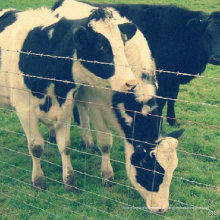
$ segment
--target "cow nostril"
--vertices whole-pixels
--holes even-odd
[[[161,209],[163,208],[159,209],[158,209],[157,213],[160,214],[164,213],[164,211],[165,213],[167,209]]]
[[[133,91],[135,89],[136,85],[133,86],[126,83],[126,87],[130,92],[130,90]]]
[[[136,86],[136,81],[135,80],[131,80],[131,81],[125,83],[125,85],[128,91],[129,90],[133,90]]]
[[[129,90],[133,91],[136,87],[136,85],[135,85]]]

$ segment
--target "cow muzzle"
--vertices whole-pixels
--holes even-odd
[[[136,80],[130,80],[126,82],[125,83],[123,90],[126,91],[133,91],[137,84]]]
[[[153,212],[159,214],[163,214],[164,213],[169,209],[169,205],[163,206],[151,206],[147,205],[148,209]]]
[[[113,78],[110,83],[113,90],[121,92],[126,92],[130,91],[132,92],[136,86],[137,84],[136,79],[133,78],[128,80],[125,80],[121,78]]]

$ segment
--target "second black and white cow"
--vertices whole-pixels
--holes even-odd
[[[50,10],[42,8],[38,10],[31,10],[20,12],[11,9],[0,11],[0,48],[1,52],[0,61],[0,106],[14,107],[19,118],[27,138],[29,151],[32,157],[33,163],[32,181],[35,187],[45,188],[44,174],[41,165],[40,159],[42,155],[44,147],[44,141],[39,131],[38,124],[39,120],[43,121],[50,129],[54,129],[56,133],[56,141],[62,158],[63,174],[63,179],[67,190],[73,190],[75,185],[74,174],[70,159],[70,123],[72,114],[73,102],[73,94],[82,83],[111,87],[113,89],[126,91],[132,89],[136,84],[136,80],[128,64],[124,51],[124,43],[122,38],[122,34],[132,37],[137,27],[131,23],[119,25],[117,24],[111,9],[97,9],[87,18],[75,20],[60,19],[53,16]],[[96,61],[104,63],[111,63],[111,65],[88,62],[82,60]]]
[[[82,133],[86,133],[86,140],[88,144],[92,145],[92,138],[88,123],[85,119],[89,115],[90,122],[94,125],[98,144],[102,157],[101,170],[104,185],[111,186],[114,179],[114,175],[110,157],[110,152],[113,142],[113,136],[110,129],[113,128],[120,134],[115,137],[123,140],[125,153],[127,175],[132,184],[145,200],[148,208],[154,212],[163,213],[168,210],[169,204],[169,192],[173,173],[177,166],[178,160],[176,152],[176,148],[178,144],[177,138],[182,135],[182,130],[177,133],[168,135],[164,137],[160,136],[160,119],[158,116],[157,108],[154,108],[156,103],[155,97],[151,99],[146,104],[137,101],[136,94],[114,93],[107,92],[107,90],[90,88],[81,86],[75,96],[78,101],[77,104],[81,123]],[[147,110],[147,114],[143,115],[145,107]]]

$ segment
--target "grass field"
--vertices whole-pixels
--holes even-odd
[[[13,111],[0,109],[0,219],[89,219],[116,219],[120,217],[128,219],[161,219],[165,218],[178,219],[211,219],[218,211],[220,217],[220,194],[219,189],[195,183],[209,184],[213,186],[220,186],[220,130],[214,126],[220,126],[220,108],[213,105],[220,105],[220,81],[206,77],[220,77],[220,67],[209,65],[203,74],[204,78],[199,78],[186,85],[182,86],[179,95],[179,99],[202,103],[208,103],[213,106],[193,104],[182,102],[176,103],[176,114],[181,126],[186,130],[179,143],[178,152],[179,164],[172,181],[170,197],[170,210],[162,216],[149,213],[146,209],[129,208],[127,204],[137,207],[144,207],[145,203],[138,193],[133,189],[120,185],[116,185],[110,189],[101,187],[100,170],[100,157],[89,154],[101,155],[84,148],[80,143],[80,129],[73,124],[71,132],[72,152],[71,150],[72,163],[74,167],[78,184],[83,191],[82,193],[66,193],[62,184],[61,161],[56,145],[46,144],[42,164],[47,180],[48,191],[43,192],[33,190],[31,183],[31,176],[32,164],[31,159],[28,155],[27,143],[17,117]],[[153,0],[126,0],[122,1],[89,1],[104,3],[134,3],[177,4],[195,10],[202,10],[209,13],[220,8],[220,3],[215,0],[178,0]],[[12,7],[19,9],[36,8],[42,6],[51,7],[56,0],[0,0],[0,8]],[[129,186],[129,182],[126,176],[125,167],[122,163],[112,162],[115,174],[115,182]],[[112,151],[111,158],[123,162],[124,157],[122,140],[115,139]],[[47,140],[47,132],[45,127],[41,125],[42,132]],[[171,128],[165,123],[164,127],[167,132],[177,128]],[[188,121],[198,122],[198,124],[186,122]],[[184,178],[192,182],[186,181],[177,177]],[[218,160],[210,158],[215,156]],[[204,208],[215,211],[211,212]],[[205,155],[210,157],[199,156]]]

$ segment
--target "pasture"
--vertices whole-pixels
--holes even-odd
[[[76,172],[77,184],[83,191],[79,193],[65,191],[62,181],[61,166],[61,160],[56,145],[46,142],[44,154],[42,158],[42,166],[45,172],[48,189],[44,192],[34,190],[31,183],[31,177],[32,163],[31,158],[28,154],[26,139],[17,117],[13,110],[0,109],[0,219],[121,219],[191,219],[208,219],[220,214],[220,177],[219,173],[220,167],[220,89],[220,66],[208,65],[202,77],[192,80],[188,85],[181,85],[178,100],[176,104],[176,114],[181,128],[185,128],[185,132],[179,141],[178,152],[179,163],[174,175],[170,191],[170,210],[162,215],[154,214],[145,209],[145,202],[141,197],[132,187],[129,182],[125,171],[123,142],[121,138],[114,138],[114,142],[111,155],[112,165],[114,169],[116,185],[111,188],[105,188],[101,186],[100,166],[101,160],[99,150],[89,150],[80,144],[80,127],[72,122],[71,135],[71,154],[73,166]],[[201,10],[208,12],[219,10],[220,4],[215,0],[203,0],[199,1],[183,0],[176,1],[172,0],[139,0],[135,3],[173,4],[186,7],[195,10]],[[0,8],[15,8],[19,9],[36,8],[42,6],[51,7],[56,0],[1,0]],[[101,3],[134,3],[132,0],[110,1],[95,1]],[[41,124],[41,130],[45,140],[48,140],[48,134],[45,126]],[[164,128],[166,132],[178,129],[169,127],[164,119]]]

